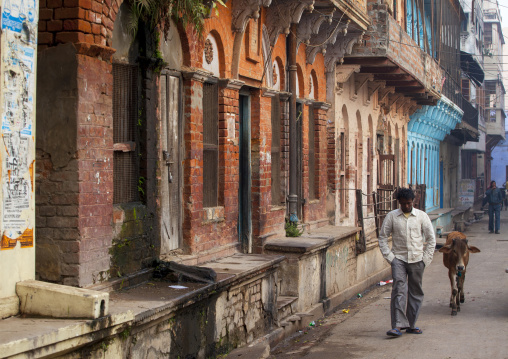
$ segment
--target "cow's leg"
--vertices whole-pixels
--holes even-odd
[[[453,272],[455,271],[450,270],[449,272],[449,276],[452,292],[451,290],[450,304],[452,311],[451,315],[453,316],[457,315],[457,300],[456,300],[458,292],[456,278],[456,273]]]
[[[457,312],[460,312],[460,295],[462,287],[461,282],[462,284],[462,277],[457,273],[456,279],[457,287],[457,291],[455,299],[456,302]]]
[[[464,286],[466,271],[464,270],[460,279],[459,287],[460,287],[459,293],[460,295],[460,303],[464,303],[465,301],[464,290]]]

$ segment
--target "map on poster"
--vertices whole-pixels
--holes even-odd
[[[0,249],[11,249],[15,247],[17,242],[21,242],[21,247],[33,247],[33,226],[34,206],[33,177],[34,150],[35,146],[33,132],[35,120],[35,73],[37,36],[37,12],[38,4],[36,0],[2,0],[2,11],[1,22],[2,32],[1,52],[2,67],[1,88],[3,95],[3,103],[1,116],[2,150],[2,195],[1,234]]]

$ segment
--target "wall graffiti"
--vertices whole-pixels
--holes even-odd
[[[2,0],[2,38],[1,61],[2,121],[1,128],[3,148],[1,152],[2,164],[2,202],[1,225],[2,235],[0,243],[0,250],[15,248],[19,241],[21,247],[33,247],[34,209],[33,173],[34,157],[35,89],[35,69],[37,38],[37,8],[35,0]]]

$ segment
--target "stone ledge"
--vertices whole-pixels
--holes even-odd
[[[236,254],[229,257],[222,258],[217,261],[201,264],[201,266],[213,269],[217,274],[217,282],[212,284],[183,282],[178,284],[188,287],[185,289],[177,290],[169,288],[172,283],[164,281],[141,285],[124,291],[111,294],[111,307],[121,311],[132,310],[135,316],[135,322],[148,322],[166,315],[171,312],[190,306],[197,302],[205,299],[215,293],[244,282],[248,281],[257,276],[263,276],[265,272],[275,269],[286,257],[277,255]]]
[[[180,290],[169,288],[170,282],[159,282],[149,283],[115,293],[110,293],[110,311],[113,313],[105,317],[93,320],[59,319],[30,318],[12,317],[0,321],[0,352],[2,356],[33,357],[58,356],[68,352],[76,351],[81,347],[124,333],[129,333],[132,326],[156,323],[162,317],[170,318],[179,309],[190,307],[221,291],[234,290],[239,286],[265,277],[277,269],[280,262],[284,260],[285,256],[269,255],[237,254],[203,265],[214,269],[217,273],[218,281],[214,284],[188,283],[177,283],[189,288],[185,290]],[[73,290],[80,288],[67,287]]]
[[[335,226],[325,226],[304,234],[300,237],[279,237],[267,240],[264,245],[264,250],[269,251],[296,253],[309,253],[329,246],[338,241],[361,231],[361,228],[357,227],[349,227],[343,226],[339,227]]]
[[[80,346],[121,332],[134,318],[131,311],[125,312],[93,320],[48,319],[11,317],[0,321],[0,352],[3,357],[44,357],[73,350]]]
[[[20,300],[20,311],[22,315],[56,318],[80,318],[95,319],[106,316],[108,312],[109,302],[109,297],[108,293],[100,292],[87,289],[71,287],[57,284],[33,280],[27,280],[16,283],[16,292]]]

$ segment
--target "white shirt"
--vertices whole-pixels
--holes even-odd
[[[384,258],[391,263],[395,257],[407,263],[415,263],[423,260],[426,267],[432,262],[436,242],[434,230],[429,217],[426,213],[417,209],[413,208],[409,217],[406,217],[401,209],[394,210],[388,213],[384,219],[378,239],[379,243],[379,247]],[[388,245],[388,239],[392,234],[392,246],[391,251]]]

